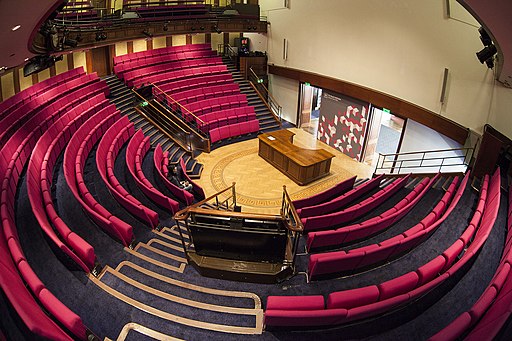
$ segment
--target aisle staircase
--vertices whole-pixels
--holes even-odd
[[[223,57],[223,63],[227,66],[228,70],[232,75],[234,81],[239,85],[241,93],[246,95],[248,100],[248,104],[255,108],[256,116],[259,121],[260,125],[260,133],[266,133],[281,129],[278,122],[275,119],[273,115],[261,99],[256,92],[251,86],[249,81],[245,79],[241,73],[237,71],[236,67],[233,64],[228,57]]]
[[[163,151],[169,151],[169,155],[171,163],[178,162],[180,158],[183,158],[186,164],[187,172],[191,178],[199,178],[203,169],[203,165],[197,162],[190,152],[187,152],[157,128],[148,120],[134,109],[135,101],[135,96],[130,88],[129,88],[115,75],[111,75],[103,78],[107,83],[110,89],[110,101],[115,104],[117,108],[122,114],[127,116],[134,124],[136,129],[142,129],[145,136],[150,136],[151,145],[155,146],[159,143],[162,147]]]

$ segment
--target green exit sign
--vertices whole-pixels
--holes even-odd
[[[385,108],[383,108],[382,111],[386,113],[391,113],[391,111],[389,109]]]
[[[311,86],[312,85],[308,82],[303,83],[307,86]]]

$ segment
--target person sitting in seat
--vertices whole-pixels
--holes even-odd
[[[180,179],[177,167],[173,166],[175,167],[172,167],[168,177],[170,182],[179,188],[183,189],[189,192],[191,192],[193,188],[192,184],[185,180],[184,181],[180,180]]]

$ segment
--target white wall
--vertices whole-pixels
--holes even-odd
[[[245,32],[243,33],[244,37],[245,37],[249,38],[249,42],[250,50],[253,51],[257,51],[266,52],[267,50],[267,37],[265,34],[257,33],[249,33]]]
[[[463,146],[451,139],[413,120],[409,119],[407,122],[400,150],[401,153],[449,149],[462,148]],[[457,157],[452,159],[446,159],[443,163],[444,165],[459,164],[464,161],[464,151],[452,151],[448,152],[426,154],[425,158],[452,157]],[[452,166],[443,168],[443,172],[448,172],[465,171],[465,167],[458,167]],[[440,165],[441,160],[433,160],[423,163],[424,166],[429,165]],[[410,156],[401,156],[401,159],[416,159],[422,155],[414,154]],[[413,169],[405,169],[402,173],[408,173],[412,171],[423,172],[427,171],[424,169]],[[411,162],[406,165],[411,166],[418,164],[417,162]],[[431,171],[439,171],[437,166]]]
[[[483,47],[479,39],[478,29],[457,2],[450,0],[452,11],[458,20],[446,18],[446,0],[418,0],[396,1],[368,0],[300,0],[290,1],[290,9],[283,8],[281,0],[259,0],[263,15],[267,15],[269,22],[268,41],[269,63],[313,72],[358,84],[398,97],[445,116],[480,133],[488,121],[502,124],[511,110],[512,90],[495,87],[492,71],[479,63],[475,55]],[[445,66],[450,70],[447,99],[444,105],[439,102]],[[290,85],[274,79],[272,87],[278,101],[281,86],[286,87]],[[288,40],[288,60],[282,60],[283,38]],[[496,127],[512,137],[512,125]],[[282,89],[289,95],[289,89]],[[461,17],[468,23],[460,22]]]
[[[299,87],[299,82],[294,80],[273,75],[269,75],[269,90],[273,95],[276,99],[279,104],[282,108],[282,118],[296,125],[297,123],[298,98],[297,91]]]

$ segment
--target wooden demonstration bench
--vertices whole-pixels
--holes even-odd
[[[281,130],[259,135],[259,155],[299,185],[305,185],[323,177],[329,174],[330,171],[331,159],[335,156],[324,149],[308,149],[302,148],[293,144],[293,139],[294,133],[287,130]]]

